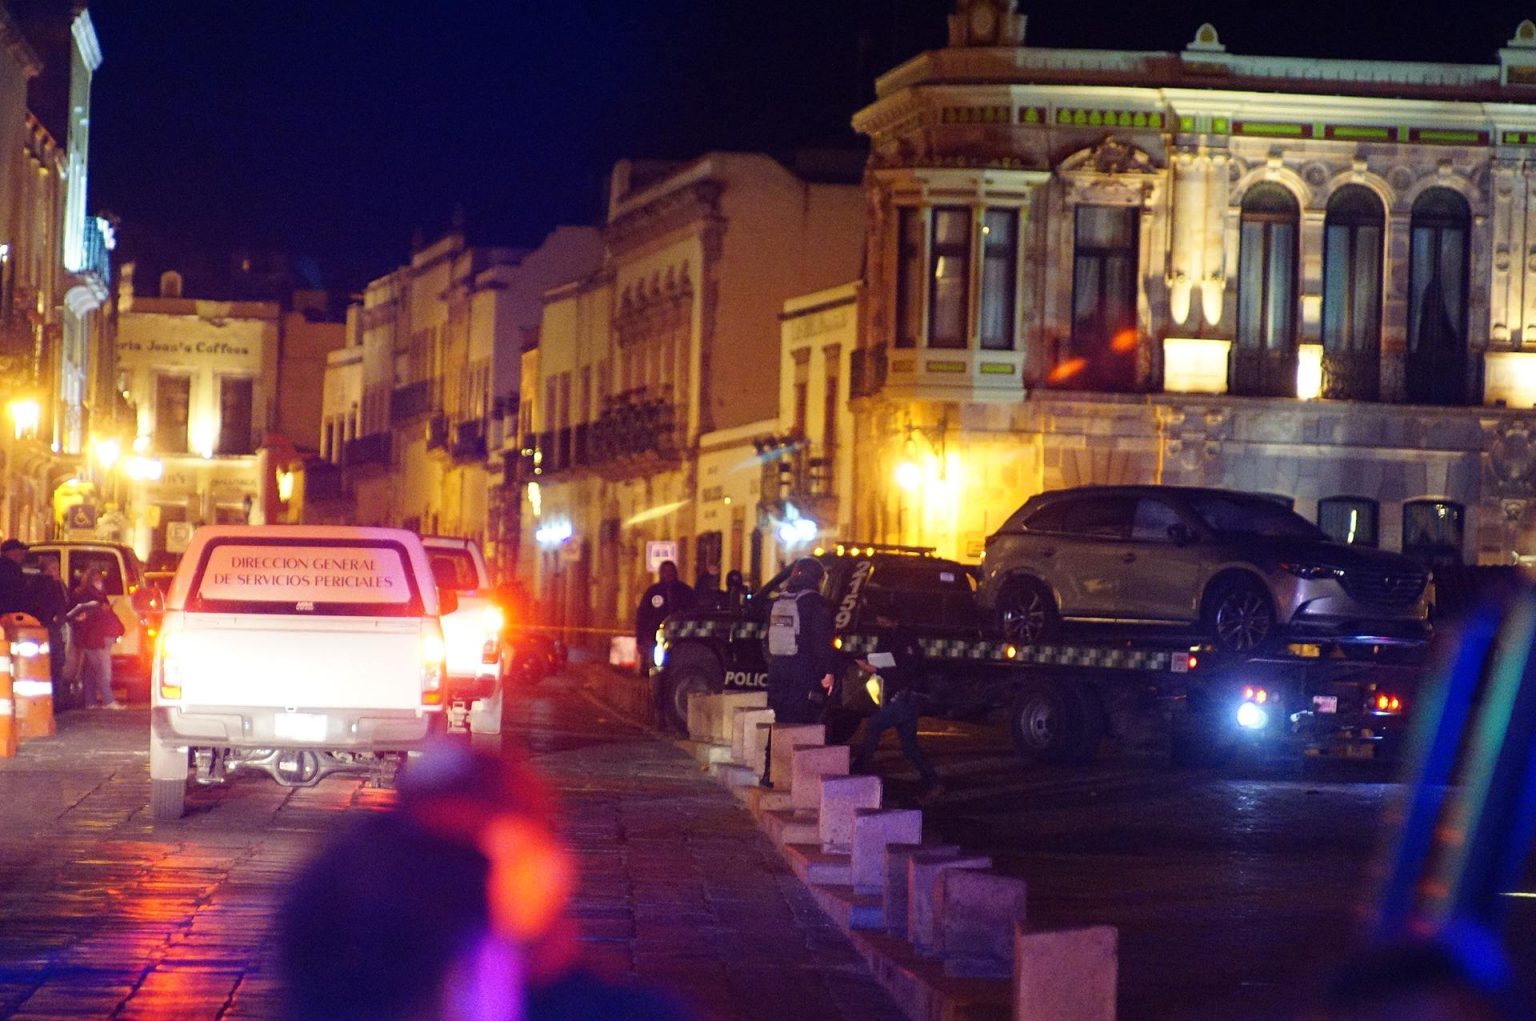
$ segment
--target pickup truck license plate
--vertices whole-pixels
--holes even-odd
[[[327,716],[320,714],[290,713],[280,713],[274,716],[274,735],[277,739],[313,742],[324,741],[327,731]]]
[[[1332,714],[1336,714],[1338,710],[1338,696],[1332,695],[1314,695],[1312,699],[1315,711],[1319,713]]]

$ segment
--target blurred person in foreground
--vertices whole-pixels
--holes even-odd
[[[289,1018],[296,1021],[355,1019],[457,1021],[573,1021],[578,1019],[633,1018],[642,1021],[684,1021],[690,1016],[659,994],[605,978],[582,962],[576,928],[566,910],[577,881],[572,857],[553,831],[553,803],[539,779],[518,763],[446,744],[429,751],[401,777],[398,805],[349,829],[305,869],[291,889],[278,921]]]

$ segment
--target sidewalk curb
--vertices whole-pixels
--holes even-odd
[[[781,857],[827,918],[843,932],[875,977],[912,1021],[1001,1021],[1018,1016],[1042,1016],[1028,1010],[1018,987],[1019,975],[1031,970],[1018,948],[1028,931],[1021,925],[1008,927],[1012,977],[987,977],[995,972],[967,975],[960,960],[920,953],[904,935],[891,934],[886,927],[884,896],[850,886],[849,855],[829,853],[820,843],[804,843],[806,822],[788,805],[789,793],[765,790],[747,781],[751,768],[730,760],[730,746],[681,738],[655,727],[649,685],[637,677],[621,675],[602,664],[573,664],[570,671],[582,681],[582,694],[607,711],[686,752],[730,790],[775,845]],[[1114,1018],[1114,961],[1118,939],[1113,929],[1100,928],[1059,934],[1067,940],[1082,935],[1110,945],[1110,1002],[1095,1005],[1108,1010],[1081,1009],[1088,1004],[1073,1003],[1060,1018]],[[642,695],[644,720],[629,710]],[[1023,881],[997,877],[991,881],[1018,884],[1022,896]],[[903,810],[879,809],[872,814],[903,815]],[[1037,936],[1050,940],[1058,934],[1038,932]],[[810,823],[814,842],[815,818]]]

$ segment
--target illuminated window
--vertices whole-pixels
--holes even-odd
[[[1453,502],[1434,500],[1418,500],[1404,503],[1402,552],[1434,566],[1458,565],[1462,563],[1465,511],[1462,505]]]
[[[190,377],[180,375],[156,374],[154,389],[155,413],[154,447],[157,452],[168,453],[183,453],[189,450],[188,428],[190,396]]]
[[[1410,402],[1451,406],[1465,401],[1469,210],[1465,198],[1448,188],[1430,188],[1415,201],[1411,215],[1410,282],[1406,384]]]
[[[981,347],[988,350],[1012,350],[1015,346],[1018,228],[1019,215],[1017,210],[989,210],[984,215],[982,245],[983,256],[981,302]]]
[[[922,250],[923,234],[922,212],[918,209],[904,207],[899,213],[896,347],[912,347],[917,346],[922,330],[923,260]]]
[[[932,285],[929,306],[929,347],[954,349],[967,347],[967,309],[968,305],[972,215],[971,210],[965,207],[940,207],[933,210],[932,246],[930,254]]]
[[[1298,206],[1292,194],[1279,184],[1263,183],[1252,187],[1243,199],[1240,225],[1237,336],[1233,353],[1231,393],[1262,396],[1295,396],[1296,378],[1295,334],[1297,297],[1296,280]]]
[[[1319,528],[1336,542],[1374,547],[1378,545],[1378,528],[1379,506],[1375,500],[1361,497],[1340,496],[1322,499],[1318,501],[1317,520]]]
[[[1338,190],[1328,204],[1325,224],[1323,320],[1324,366],[1324,397],[1371,400],[1378,396],[1384,211],[1380,200],[1365,186],[1349,185]]]
[[[1135,381],[1138,244],[1138,212],[1134,207],[1081,205],[1076,208],[1074,229],[1073,316],[1069,361],[1081,367],[1079,372],[1062,372],[1065,364],[1057,366],[1059,383],[1074,389],[1130,390]]]

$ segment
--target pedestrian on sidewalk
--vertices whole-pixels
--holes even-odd
[[[89,706],[93,701],[108,709],[122,709],[126,707],[113,696],[111,649],[125,629],[112,607],[105,589],[103,572],[97,568],[89,568],[84,574],[80,585],[72,595],[72,606],[67,616],[74,642],[80,649],[80,680],[84,690],[83,698]]]
[[[944,789],[937,772],[922,750],[917,738],[923,695],[920,689],[923,655],[922,646],[914,631],[895,617],[877,614],[876,623],[882,629],[873,652],[867,658],[856,661],[863,671],[880,676],[882,698],[880,706],[865,722],[864,735],[852,758],[851,769],[855,772],[870,772],[876,750],[885,731],[895,730],[904,757],[920,774],[922,799],[929,800],[942,796]]]
[[[60,709],[72,708],[75,701],[74,693],[69,691],[65,683],[66,644],[64,631],[65,619],[71,604],[70,594],[60,577],[60,567],[58,557],[44,555],[39,562],[40,574],[30,581],[28,601],[37,620],[48,631],[50,666],[55,705]]]
[[[768,663],[767,682],[769,708],[773,709],[775,724],[809,724],[821,721],[827,696],[832,690],[840,661],[833,644],[833,616],[831,606],[819,591],[826,574],[823,565],[813,557],[804,557],[794,562],[783,590],[770,606],[764,646]],[[761,781],[764,786],[771,786],[771,732]]]
[[[16,612],[30,612],[27,594],[28,582],[21,568],[30,547],[13,537],[0,544],[0,615]]]

